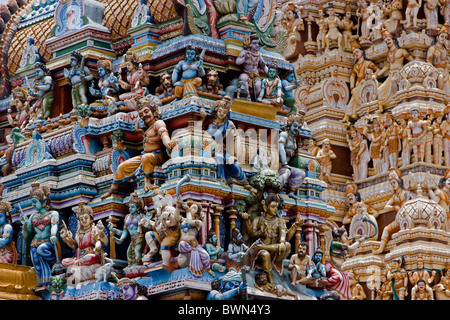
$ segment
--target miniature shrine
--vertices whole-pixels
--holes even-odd
[[[10,0],[0,10],[0,300],[449,300],[450,296],[450,82],[449,46],[450,0],[251,0]]]

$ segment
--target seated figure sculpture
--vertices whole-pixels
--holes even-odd
[[[278,75],[278,67],[276,63],[273,63],[268,66],[268,78],[263,80],[261,84],[261,90],[259,95],[256,101],[266,104],[272,105],[276,107],[281,107],[283,104],[283,98],[282,100],[283,93],[282,89],[283,89],[282,83]]]
[[[95,117],[108,115],[108,106],[113,105],[119,100],[117,95],[120,89],[119,81],[112,71],[112,62],[104,57],[99,57],[97,62],[98,78],[98,89],[94,89],[94,83],[89,87],[89,91],[91,95],[98,99],[93,103],[90,106],[93,111],[91,111],[91,115]]]
[[[203,65],[203,56],[205,52],[204,50],[198,58],[197,55],[197,49],[192,46],[187,46],[185,53],[185,60],[180,61],[175,67],[172,73],[172,81],[174,88],[174,93],[177,100],[179,100],[186,97],[199,95],[197,93],[197,88],[201,86],[202,82],[202,77],[206,75]]]
[[[139,128],[139,122],[136,123],[135,130],[143,133],[143,154],[127,160],[121,163],[114,174],[113,181],[111,188],[106,194],[102,195],[101,199],[105,199],[111,195],[118,192],[119,185],[135,176],[141,168],[144,175],[144,191],[148,192],[154,187],[151,182],[151,175],[154,171],[154,167],[163,163],[164,159],[164,148],[171,150],[178,142],[170,138],[166,125],[163,120],[160,120],[160,116],[158,110],[158,105],[152,101],[144,99],[138,100],[139,116],[143,120],[146,127],[145,131]]]

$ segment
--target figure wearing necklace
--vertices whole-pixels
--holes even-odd
[[[10,203],[3,200],[0,204],[0,263],[14,263],[15,256],[15,252],[12,241],[14,235],[14,231],[11,223],[11,219],[10,214],[12,210],[12,207]]]
[[[141,264],[143,250],[145,243],[144,234],[140,226],[140,221],[143,217],[144,205],[143,199],[138,196],[137,193],[133,193],[128,205],[129,209],[129,214],[125,216],[124,223],[124,230],[119,230],[114,228],[111,222],[108,225],[108,229],[121,238],[114,237],[114,241],[118,244],[122,244],[128,235],[132,238],[127,251],[127,261],[129,265],[136,265]]]
[[[237,160],[228,150],[224,150],[225,146],[224,145],[228,146],[227,140],[235,137],[237,133],[234,123],[229,119],[229,115],[232,103],[230,96],[226,95],[224,98],[215,102],[211,115],[212,121],[207,128],[207,133],[211,135],[215,141],[216,147],[214,155],[217,165],[217,178],[222,181],[229,184],[233,182],[244,186],[244,188],[252,189],[248,182],[245,174]],[[203,140],[202,145],[204,149],[207,147],[207,140]],[[204,110],[203,109],[202,114],[203,120],[205,116]]]
[[[438,88],[442,89],[446,94],[446,95],[450,95],[450,80],[448,64],[449,64],[448,57],[448,53],[446,44],[448,39],[449,29],[449,22],[447,21],[439,31],[439,32],[435,39],[435,43],[428,49],[427,56],[427,62],[430,63],[437,68],[439,72],[438,79]]]
[[[76,252],[75,257],[66,258],[61,261],[61,264],[68,269],[68,273],[72,273],[72,276],[76,282],[91,280],[97,268],[104,264],[104,251],[102,246],[107,246],[109,242],[107,237],[104,231],[104,227],[100,219],[96,226],[94,222],[93,210],[84,201],[80,201],[77,208],[75,209],[78,220],[77,230],[75,234],[75,238],[72,237],[72,233],[67,228],[64,222],[60,231],[61,238],[66,244]]]
[[[274,62],[268,66],[268,78],[262,81],[261,90],[257,101],[266,104],[272,105],[276,107],[281,107],[283,104],[283,98],[282,100],[283,92],[283,88],[282,83],[278,75],[278,65]]]
[[[70,56],[70,63],[71,67],[70,70],[64,68],[64,75],[67,80],[72,87],[72,104],[74,108],[81,104],[88,104],[87,93],[87,89],[86,82],[93,80],[94,77],[89,68],[85,66],[85,59],[78,51],[73,51]]]
[[[94,82],[89,89],[91,95],[95,97],[101,99],[90,105],[94,107],[101,106],[108,106],[112,102],[118,101],[118,97],[117,94],[120,90],[119,81],[112,71],[112,61],[108,60],[103,57],[99,57],[97,63],[98,77],[98,86],[99,90],[94,89]]]
[[[38,62],[35,64],[36,78],[31,87],[30,85],[28,91],[29,97],[29,105],[35,110],[40,108],[42,112],[42,119],[47,119],[50,117],[53,105],[54,99],[54,82],[50,74],[50,70],[46,66],[44,63]],[[36,99],[38,100],[33,103],[33,105],[31,100]]]
[[[297,139],[299,136],[301,128],[303,124],[303,115],[301,111],[288,117],[286,130],[280,133],[279,138],[278,147],[281,167],[278,173],[278,178],[283,185],[287,184],[288,188],[288,195],[292,198],[297,199],[296,193],[302,184],[305,177],[305,172],[299,168],[291,167],[288,162],[295,156],[298,148]]]
[[[190,96],[197,96],[197,88],[201,86],[202,82],[202,77],[206,75],[205,71],[203,67],[203,51],[198,60],[197,59],[197,52],[196,48],[192,46],[187,46],[185,53],[185,60],[180,61],[173,70],[172,75],[172,81],[174,88],[174,92],[175,96],[178,100]]]
[[[45,285],[49,283],[52,271],[51,264],[56,259],[55,246],[57,242],[57,237],[59,218],[59,213],[52,209],[50,199],[50,190],[48,186],[41,186],[36,182],[31,184],[31,188],[30,196],[32,205],[36,211],[28,217],[23,216],[20,221],[22,223],[22,227],[24,238],[33,236],[30,246],[30,250],[32,262],[39,280],[39,285]]]

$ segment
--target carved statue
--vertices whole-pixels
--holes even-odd
[[[18,127],[20,129],[24,128],[28,123],[29,116],[28,113],[27,95],[26,91],[21,88],[14,88],[12,94],[14,99],[10,103],[10,107],[15,106],[16,110],[16,114],[14,118],[12,116],[12,110],[8,108],[8,112],[7,116],[9,124],[14,127]]]
[[[450,272],[449,263],[447,262],[445,269],[441,271],[441,274],[440,281],[437,285],[433,286],[433,291],[435,291],[436,295],[436,300],[448,300],[450,297]]]
[[[326,18],[324,12],[324,8],[320,6],[318,9],[318,18],[313,18],[310,13],[309,15],[309,19],[317,24],[319,28],[319,32],[318,32],[316,40],[317,44],[317,49],[319,52],[324,49],[325,49],[326,45],[325,41],[325,37],[328,31],[328,26],[326,20]]]
[[[411,19],[412,21],[412,25],[413,27],[417,27],[417,18],[419,10],[422,5],[422,0],[408,0],[407,9],[406,7],[405,15],[406,19],[406,23],[405,28],[411,27]]]
[[[25,238],[33,236],[30,246],[30,250],[32,262],[39,280],[39,285],[45,285],[51,282],[52,269],[51,264],[57,257],[58,252],[56,251],[57,235],[59,219],[59,212],[52,210],[50,198],[50,189],[47,185],[41,187],[39,183],[34,182],[31,186],[30,197],[35,212],[28,217],[22,216],[20,220],[24,237]]]
[[[392,288],[391,281],[387,281],[386,274],[382,274],[381,277],[381,284],[380,289],[376,289],[377,293],[376,301],[377,300],[392,300],[392,296],[393,292]]]
[[[144,96],[147,92],[146,86],[149,85],[150,81],[147,73],[142,67],[138,60],[137,54],[130,51],[127,51],[124,57],[125,68],[127,72],[126,81],[119,78],[119,83],[120,87],[128,92],[119,95],[119,99],[125,104],[120,107],[120,111],[133,111],[138,109],[136,104],[137,98]]]
[[[353,218],[357,213],[359,204],[362,203],[365,205],[367,212],[375,218],[379,217],[379,212],[369,205],[362,201],[360,194],[358,191],[358,187],[356,183],[350,182],[349,181],[346,183],[346,187],[345,191],[350,207],[343,220],[342,221],[343,224],[350,224]]]
[[[307,282],[307,287],[314,289],[321,289],[325,288],[328,284],[327,275],[326,269],[324,264],[322,264],[323,252],[321,247],[317,247],[312,257],[312,270],[311,277],[315,280],[308,283]]]
[[[233,269],[232,269],[222,277],[218,278],[211,281],[211,290],[207,296],[206,300],[229,300],[245,292],[247,286],[246,282],[242,281],[242,274]]]
[[[216,144],[216,148],[214,154],[217,166],[217,178],[223,182],[229,184],[235,182],[241,185],[245,188],[251,189],[245,174],[238,162],[233,150],[224,150],[231,145],[230,143],[226,143],[227,139],[233,139],[237,134],[234,123],[229,118],[229,114],[231,109],[232,101],[229,95],[227,95],[220,100],[218,100],[214,103],[213,110],[210,117],[212,120],[208,125],[206,132],[212,136]],[[203,139],[202,146],[204,150],[208,145],[208,141]]]
[[[51,76],[50,71],[44,63],[38,62],[35,64],[36,78],[30,86],[28,83],[28,79],[26,78],[28,89],[28,93],[31,97],[29,98],[29,106],[37,112],[36,109],[41,109],[43,119],[47,119],[50,117],[53,105],[54,99],[54,82]],[[32,96],[35,99],[30,99]]]
[[[391,112],[387,112],[385,118],[385,131],[384,129],[385,136],[383,148],[386,155],[387,165],[388,168],[397,168],[398,154],[399,156],[401,141],[400,128]]]
[[[70,57],[70,61],[71,69],[64,69],[64,75],[69,84],[72,86],[72,105],[75,109],[79,104],[88,104],[87,91],[87,87],[86,83],[94,79],[93,75],[87,66],[85,66],[85,57],[80,53],[76,51],[72,51]]]
[[[115,229],[110,221],[108,225],[108,229],[120,238],[114,237],[113,239],[118,244],[122,244],[129,234],[131,240],[127,252],[127,261],[129,265],[136,265],[141,264],[142,253],[145,245],[144,238],[144,234],[141,227],[140,221],[142,218],[144,207],[144,201],[135,193],[133,193],[128,204],[129,210],[129,214],[126,215],[124,221],[124,230]]]
[[[290,166],[289,163],[290,159],[294,157],[298,148],[297,140],[303,123],[303,116],[301,113],[293,114],[288,117],[287,124],[285,131],[281,132],[279,136],[278,146],[279,156],[281,168],[278,173],[278,178],[283,185],[288,184],[288,195],[292,198],[297,199],[296,193],[302,184],[305,177],[305,172],[301,169]]]
[[[74,238],[72,232],[68,230],[64,221],[60,232],[61,238],[71,249],[75,250],[75,257],[66,258],[61,261],[62,265],[68,269],[68,273],[72,273],[72,281],[76,283],[92,279],[96,269],[105,263],[104,258],[104,251],[102,246],[107,246],[109,242],[107,237],[104,231],[104,227],[100,219],[95,226],[93,211],[85,202],[80,201],[76,210],[78,221],[77,231]]]
[[[109,191],[100,198],[105,199],[111,195],[118,192],[119,184],[133,177],[137,168],[141,167],[144,174],[144,180],[145,184],[144,191],[147,192],[154,186],[151,183],[151,175],[154,171],[154,167],[163,163],[164,159],[164,147],[170,150],[178,143],[170,138],[166,125],[160,118],[157,104],[152,101],[144,99],[140,99],[137,104],[139,109],[139,116],[144,122],[147,128],[145,131],[139,127],[139,122],[136,123],[135,128],[136,133],[143,133],[144,138],[143,145],[144,153],[121,163],[114,174],[113,182]]]
[[[331,147],[330,140],[326,138],[326,139],[323,140],[322,144],[322,148],[318,151],[316,156],[315,157],[318,161],[320,165],[321,170],[321,174],[320,179],[322,179],[329,184],[333,184],[332,178],[331,177],[332,163],[332,159],[336,159],[337,157],[335,153],[331,150]]]
[[[397,168],[390,168],[389,178],[389,182],[392,187],[394,192],[391,198],[385,206],[386,210],[398,212],[398,211],[403,205],[406,201],[411,199],[411,195],[408,191],[404,189],[403,183],[403,179],[401,179],[401,171]],[[395,232],[399,230],[399,226],[396,220],[395,220],[385,227],[382,234],[381,239],[380,247],[373,254],[379,254],[383,252],[386,244],[390,236]]]
[[[331,41],[337,41],[338,47],[340,51],[342,48],[342,34],[340,33],[338,28],[340,27],[341,23],[340,17],[335,13],[332,3],[331,2],[328,6],[327,11],[327,15],[328,15],[325,20],[325,21],[327,25],[327,29],[328,31],[325,36],[325,42],[326,48],[330,48],[331,46]]]
[[[433,190],[432,184],[429,183],[428,187],[428,191],[430,198],[436,202],[444,209],[447,214],[447,226],[449,225],[448,220],[450,217],[450,169],[447,169],[443,177],[439,181],[437,189]]]
[[[436,272],[434,269],[431,274],[431,277],[427,269],[424,268],[424,261],[422,256],[417,257],[417,269],[413,270],[408,273],[409,280],[413,286],[411,293],[411,300],[434,300],[433,291],[430,286],[434,279]]]
[[[427,29],[434,30],[436,30],[438,26],[438,10],[439,0],[425,0],[424,9],[427,25]]]
[[[297,78],[295,74],[296,71],[288,71],[288,72],[282,80],[281,80],[283,96],[283,104],[290,109],[289,113],[288,114],[296,113],[297,112],[297,108],[295,99],[294,94],[294,90],[299,86],[300,82]]]
[[[215,272],[224,272],[226,271],[226,267],[224,267],[221,263],[220,264],[218,259],[223,260],[226,254],[221,246],[218,245],[218,241],[216,233],[212,228],[208,233],[207,241],[204,245],[204,249],[208,252],[211,262],[211,269]]]
[[[265,272],[270,283],[273,283],[272,271],[274,267],[281,276],[283,270],[282,263],[285,258],[290,254],[291,247],[288,235],[293,236],[288,231],[285,220],[278,216],[279,207],[281,202],[280,195],[269,193],[262,201],[264,213],[251,220],[249,214],[244,212],[240,212],[244,224],[248,234],[252,238],[256,239],[256,241],[249,250],[253,248],[253,253],[251,257],[253,269],[256,265]],[[297,228],[295,222],[291,228]]]
[[[343,44],[342,46],[345,50],[349,50],[353,51],[353,46],[352,48],[351,42],[353,38],[352,34],[353,30],[357,30],[358,26],[354,24],[354,23],[351,18],[352,18],[352,14],[351,9],[349,3],[347,3],[345,9],[345,14],[341,21],[340,20],[340,25],[343,31],[342,34],[342,40]]]
[[[347,106],[344,117],[342,121],[345,122],[349,122],[350,119],[356,120],[358,116],[356,112],[358,107],[360,103],[361,95],[361,82],[365,79],[367,70],[371,70],[375,73],[379,72],[379,68],[371,61],[366,58],[365,53],[360,46],[356,41],[357,40],[350,39],[351,48],[356,59],[350,78],[350,88],[352,96]]]
[[[364,291],[364,289],[357,279],[354,279],[354,283],[352,287],[351,288],[351,295],[352,295],[351,299],[354,300],[364,300],[368,297],[367,296]]]
[[[1,201],[0,204],[0,263],[17,263],[17,252],[15,249],[13,240],[14,232],[13,228],[10,214],[12,210],[12,207],[10,203],[6,201]]]
[[[448,97],[450,94],[450,83],[449,68],[448,66],[449,62],[447,48],[447,42],[449,31],[449,22],[445,22],[435,39],[435,43],[428,49],[427,53],[427,57],[426,61],[431,64],[438,69],[439,74],[438,76],[437,85],[439,89],[443,90]]]
[[[317,147],[316,140],[314,138],[310,138],[308,142],[308,152],[314,157],[316,157],[318,152],[321,149],[318,145]]]
[[[307,254],[308,250],[308,243],[303,241],[299,243],[299,244],[297,253],[292,255],[289,262],[288,266],[288,270],[290,270],[290,280],[293,285],[302,284],[306,284],[312,280],[312,262],[310,256]]]
[[[294,300],[298,300],[298,299],[297,295],[287,290],[283,287],[280,285],[276,285],[268,279],[268,275],[263,272],[259,272],[255,277],[255,288],[275,295],[278,297],[289,296],[294,298]]]
[[[239,77],[239,81],[242,81],[244,83],[248,83],[249,87],[253,93],[255,100],[259,97],[261,89],[261,83],[262,81],[259,74],[259,69],[263,70],[263,72],[267,75],[268,69],[259,50],[259,36],[255,33],[251,33],[250,36],[244,39],[244,48],[236,59],[236,65],[243,67],[243,73]]]
[[[201,204],[193,201],[188,201],[185,205],[183,202],[180,195],[177,199],[177,206],[176,210],[179,211],[182,207],[186,209],[186,217],[182,217],[180,225],[180,229],[181,233],[178,246],[178,250],[180,253],[177,259],[179,268],[189,267],[190,272],[196,277],[202,277],[205,270],[214,277],[215,273],[211,268],[211,261],[208,253],[198,242],[197,235],[203,224],[203,220],[204,216],[203,209]]]
[[[167,72],[165,72],[160,75],[160,86],[157,87],[155,91],[155,95],[160,98],[160,99],[170,97],[168,96],[174,95],[174,89],[171,75]]]
[[[388,55],[386,59],[386,65],[380,70],[376,72],[376,76],[378,77],[382,76],[385,72],[389,70],[389,75],[385,81],[378,87],[378,96],[379,112],[381,113],[383,110],[383,106],[391,99],[393,94],[397,91],[397,84],[395,80],[398,78],[400,71],[404,64],[404,60],[410,61],[414,59],[405,49],[399,48],[397,40],[386,29],[382,28],[382,34],[384,41],[388,48]]]
[[[386,266],[387,272],[387,279],[392,282],[393,300],[405,300],[405,298],[408,294],[408,276],[406,271],[404,268],[404,256],[400,256],[402,257],[396,258],[392,261],[392,266],[388,265]]]
[[[120,278],[117,284],[118,287],[121,291],[123,300],[149,300],[146,296],[147,292],[147,288],[139,283],[135,282],[130,279],[126,277],[122,278]]]
[[[89,91],[91,95],[99,99],[94,103],[90,105],[93,107],[99,107],[101,109],[117,102],[119,97],[117,95],[120,89],[119,85],[119,81],[112,71],[112,62],[104,57],[99,57],[97,62],[98,78],[98,89],[94,89],[94,83],[89,87]],[[105,115],[109,112],[100,111],[100,115]],[[98,115],[98,113],[94,111],[93,116]]]
[[[424,154],[425,152],[424,161],[427,163],[433,163],[432,152],[433,154],[432,149],[434,137],[432,122],[434,122],[435,118],[435,113],[433,109],[429,108],[423,119],[426,123],[426,131],[424,139]]]
[[[385,134],[377,117],[372,119],[372,124],[373,128],[372,131],[368,136],[368,138],[371,142],[369,149],[370,155],[373,162],[373,166],[375,174],[381,174],[383,171],[383,146],[385,138]]]
[[[396,119],[399,125],[401,142],[401,151],[402,165],[405,166],[410,164],[411,145],[408,141],[408,134],[407,125],[409,118],[409,114],[405,111]]]
[[[448,103],[444,112],[444,116],[442,118],[442,122],[440,126],[442,134],[444,137],[443,143],[444,151],[444,164],[446,167],[450,167],[450,102],[449,105]]]
[[[287,46],[284,52],[284,57],[288,58],[294,55],[297,49],[297,45],[301,40],[301,36],[300,31],[303,31],[305,29],[304,22],[300,14],[304,11],[304,8],[296,5],[290,0],[283,9],[283,17],[281,23],[287,32],[288,39],[287,40]]]
[[[424,161],[425,153],[425,136],[427,132],[428,128],[426,121],[420,119],[420,111],[414,107],[411,111],[411,117],[407,124],[408,142],[412,149],[414,158],[413,163],[422,162]]]
[[[231,240],[228,246],[227,254],[228,258],[225,265],[229,271],[232,267],[239,272],[242,267],[241,258],[245,254],[248,249],[248,247],[244,242],[243,236],[239,230],[235,226],[231,231]]]
[[[368,22],[369,16],[370,18],[371,13],[369,9],[370,2],[366,0],[360,0],[359,3],[359,7],[356,12],[356,14],[359,20],[360,20],[361,34],[359,38],[359,42],[364,42],[369,41],[370,35],[370,27]]]
[[[443,17],[445,22],[450,21],[450,0],[439,0],[439,5],[441,8],[441,14]]]
[[[353,168],[353,176],[355,181],[361,180],[367,178],[368,174],[368,163],[370,160],[370,155],[367,140],[363,134],[363,128],[361,127],[356,128],[352,125],[348,128],[347,139],[348,143],[351,154],[351,164]]]
[[[197,49],[192,46],[188,46],[185,51],[185,60],[180,61],[175,67],[172,73],[172,84],[173,82],[175,96],[178,100],[186,97],[193,96],[197,96],[197,88],[202,85],[202,79],[201,77],[205,76],[205,71],[203,65],[203,56],[206,51],[203,51],[198,58],[197,55]]]
[[[256,101],[266,104],[272,105],[276,107],[280,107],[283,105],[283,101],[282,97],[283,93],[282,89],[283,89],[281,80],[278,76],[278,65],[274,62],[268,66],[268,78],[263,80],[262,80],[260,93]]]
[[[206,83],[204,83],[202,89],[217,94],[220,92],[218,91],[223,91],[223,86],[220,82],[218,71],[214,69],[210,69],[206,74]]]

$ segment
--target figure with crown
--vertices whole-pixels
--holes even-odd
[[[14,235],[14,231],[11,222],[11,218],[10,214],[12,210],[12,207],[10,203],[6,201],[2,201],[0,200],[0,259],[0,263],[13,263],[14,261],[15,250],[14,249],[12,240]]]

